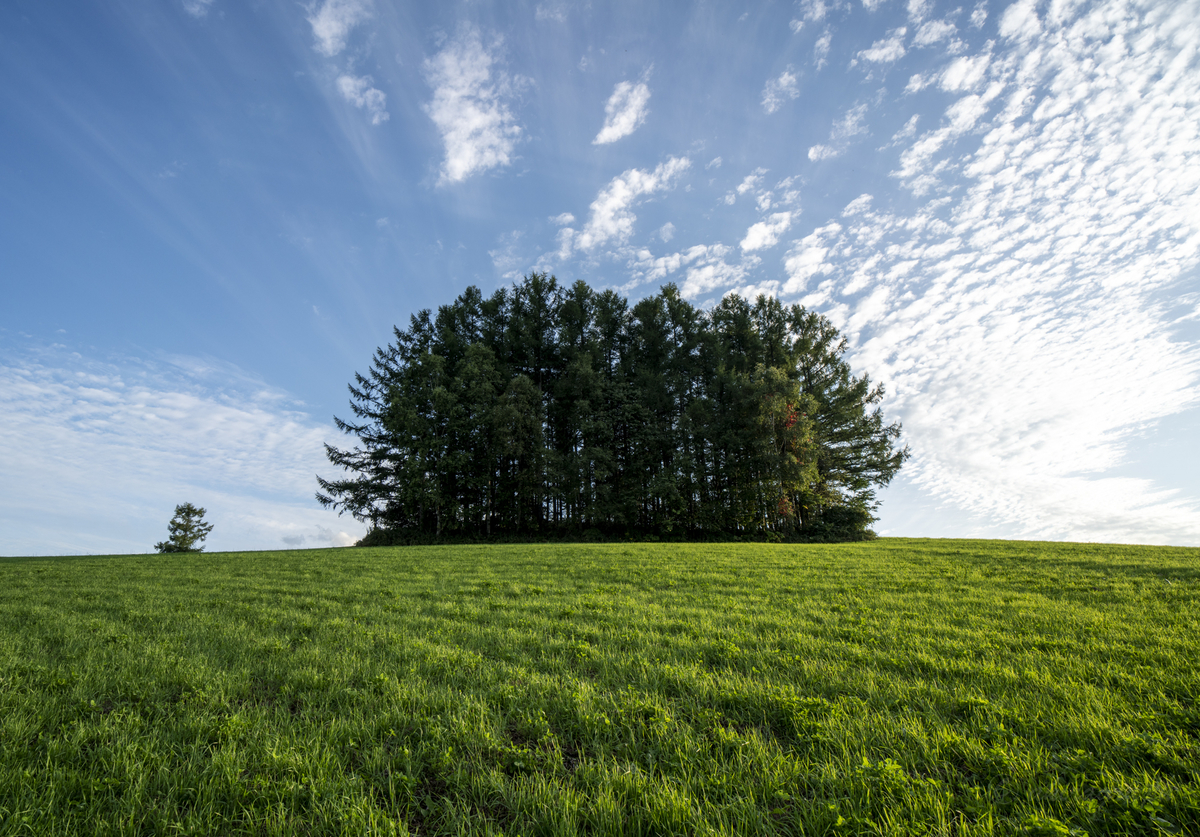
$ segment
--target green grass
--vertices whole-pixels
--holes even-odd
[[[0,835],[29,834],[1125,834],[1200,833],[1200,549],[1010,542],[885,540],[859,546],[639,545],[408,548],[0,560]]]

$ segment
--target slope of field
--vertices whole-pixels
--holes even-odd
[[[444,547],[0,560],[0,834],[11,834],[1092,834],[1200,834],[1200,549],[1008,542],[885,540],[859,546],[651,545]]]

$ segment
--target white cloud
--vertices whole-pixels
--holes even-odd
[[[788,100],[796,99],[799,95],[798,82],[798,77],[790,64],[779,77],[769,80],[764,88],[762,96],[762,104],[764,111],[768,114],[774,114]]]
[[[986,0],[982,2],[977,3],[972,12],[970,18],[970,23],[973,28],[977,29],[981,28],[986,21],[988,14]]]
[[[535,19],[541,21],[549,20],[555,22],[562,23],[567,20],[567,4],[564,2],[550,2],[548,3],[539,3],[535,10]]]
[[[440,51],[424,63],[424,74],[433,91],[433,99],[424,108],[441,133],[445,149],[439,184],[460,182],[473,174],[509,164],[512,160],[516,143],[523,133],[508,105],[512,92],[512,83],[503,72],[492,73],[497,58],[484,47],[478,30],[466,27]]]
[[[799,201],[801,193],[797,185],[798,176],[793,175],[778,182],[773,189],[775,196],[775,203],[792,206],[798,209],[799,205]]]
[[[794,19],[789,22],[789,27],[793,34],[799,34],[802,30],[804,26],[804,22],[799,19]]]
[[[986,74],[991,58],[990,54],[985,53],[972,57],[968,56],[959,58],[951,62],[940,75],[939,82],[941,89],[951,92],[977,89],[986,78]]]
[[[744,253],[772,247],[777,244],[781,235],[790,227],[793,220],[793,213],[788,211],[773,214],[765,220],[753,224],[748,230],[740,245]]]
[[[908,0],[907,5],[907,10],[909,18],[915,23],[919,23],[928,15],[932,8],[933,4],[932,0]]]
[[[576,219],[573,213],[565,212],[551,218],[551,222],[559,226],[567,226],[575,223]]]
[[[994,84],[982,94],[973,94],[959,98],[946,109],[945,118],[941,126],[924,134],[914,143],[900,154],[900,168],[891,173],[916,195],[923,195],[939,183],[938,177],[951,163],[947,160],[936,161],[935,156],[949,143],[974,129],[979,121],[986,115],[991,101],[1000,93],[1002,85]],[[900,139],[902,134],[897,134],[892,140]],[[911,128],[915,129],[915,121],[910,121]]]
[[[691,161],[687,158],[672,157],[651,171],[630,169],[615,178],[601,190],[590,206],[588,222],[580,232],[567,227],[559,232],[560,254],[568,254],[573,250],[592,251],[601,246],[621,245],[627,242],[637,218],[631,208],[642,199],[657,192],[673,188],[680,175],[690,167]]]
[[[337,83],[338,89],[346,100],[357,107],[366,110],[370,116],[372,125],[378,125],[389,120],[389,115],[386,109],[386,94],[371,86],[373,81],[370,76],[356,77],[349,75],[338,76]]]
[[[865,9],[870,12],[874,12],[884,4],[888,0],[862,0],[862,4]]]
[[[870,48],[857,53],[858,58],[875,63],[889,63],[897,60],[905,55],[904,38],[907,32],[906,27],[900,27],[889,32],[886,38],[875,41]]]
[[[521,243],[524,233],[518,229],[499,236],[497,247],[488,251],[496,271],[504,278],[510,281],[516,281],[529,267],[529,261]]]
[[[848,217],[866,212],[873,200],[873,196],[869,194],[863,194],[851,201],[844,209],[842,213],[842,217]]]
[[[779,295],[781,283],[775,280],[766,280],[761,282],[749,284],[743,286],[730,288],[723,296],[735,294],[746,300],[755,300],[758,296],[775,297]]]
[[[808,153],[808,158],[813,161],[819,161],[839,156],[845,149],[847,139],[866,132],[865,119],[868,107],[865,103],[860,103],[846,112],[841,120],[835,122],[831,129],[829,145],[821,144],[810,147]]]
[[[706,163],[705,169],[708,170],[720,168],[723,162],[721,157],[717,156],[707,164]]]
[[[728,286],[744,280],[748,270],[756,261],[745,262],[741,264],[728,264],[724,258],[731,253],[731,248],[720,244],[706,247],[702,246],[693,247],[686,255],[688,265],[684,281],[680,289],[682,295],[688,298],[695,298],[722,286]]]
[[[741,183],[736,188],[737,195],[744,195],[749,192],[758,189],[762,184],[765,174],[768,173],[768,169],[758,167],[745,177]]]
[[[183,0],[182,4],[185,11],[190,15],[197,18],[205,17],[213,4],[213,0]]]
[[[825,19],[829,9],[823,0],[802,0],[801,5],[803,12],[803,18],[805,22],[819,22]]]
[[[1041,33],[1041,25],[1037,15],[1035,0],[1018,0],[1005,10],[999,24],[999,33],[1004,37],[1020,41],[1025,41]]]
[[[635,84],[627,80],[617,84],[605,107],[605,122],[592,144],[607,144],[628,136],[643,124],[647,114],[650,91],[646,83],[642,82]]]
[[[335,56],[345,49],[348,37],[353,28],[370,17],[370,8],[366,0],[324,0],[321,6],[307,16],[316,42],[315,49],[320,53],[328,57]]]
[[[818,70],[822,68],[828,63],[827,58],[831,47],[832,35],[831,30],[827,28],[814,44],[814,63]]]
[[[931,20],[922,24],[914,37],[913,42],[914,46],[929,46],[953,38],[957,31],[956,25],[947,21]]]
[[[0,554],[44,554],[148,552],[167,535],[166,526],[176,503],[191,502],[206,508],[214,529],[205,546],[211,550],[280,548],[286,537],[302,537],[311,545],[347,545],[363,535],[363,526],[320,508],[312,497],[317,489],[314,475],[338,476],[324,457],[323,442],[343,444],[343,438],[332,426],[317,423],[289,402],[285,394],[266,386],[236,368],[199,358],[177,357],[153,363],[127,358],[103,362],[57,347],[0,357],[0,411],[5,417],[5,433],[0,435],[0,461],[4,461],[5,479],[0,482]]]
[[[789,278],[783,289],[784,293],[791,295],[797,294],[805,290],[810,279],[819,274],[828,273],[833,267],[825,261],[830,251],[830,240],[836,237],[842,230],[841,224],[831,222],[823,227],[817,229],[803,239],[797,241],[785,258],[784,265]]]
[[[835,123],[831,131],[831,139],[839,140],[851,137],[866,132],[865,119],[868,107],[866,104],[858,104],[847,111],[841,120]]]
[[[915,136],[920,117],[920,114],[914,114],[906,123],[904,127],[893,136],[892,142],[895,143],[912,136]]]
[[[660,282],[680,270],[684,271],[683,281],[680,287],[681,294],[689,298],[695,298],[722,287],[728,287],[744,280],[749,271],[762,263],[758,256],[744,255],[740,262],[731,264],[725,260],[734,252],[730,246],[717,243],[710,245],[697,245],[678,252],[659,257],[644,249],[636,252],[629,261],[628,268],[634,279],[627,287],[631,288],[649,282]]]
[[[738,196],[743,196],[750,192],[759,190],[762,185],[764,177],[768,169],[760,167],[755,169],[743,179],[739,185],[724,196],[724,203],[731,206],[735,203]]]
[[[934,80],[931,76],[917,73],[911,76],[904,89],[904,93],[909,94],[919,92],[932,84]]]
[[[659,238],[665,243],[671,241],[674,236],[675,230],[675,226],[672,222],[667,222],[659,229]]]

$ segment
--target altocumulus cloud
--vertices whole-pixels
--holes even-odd
[[[842,216],[795,242],[785,259],[785,293],[829,312],[857,346],[854,362],[890,386],[890,409],[902,417],[914,454],[907,477],[944,501],[1003,523],[1023,536],[1125,541],[1200,543],[1198,503],[1141,479],[1106,474],[1123,463],[1128,442],[1141,428],[1200,402],[1200,357],[1194,344],[1173,339],[1154,298],[1195,272],[1200,258],[1200,133],[1200,9],[1195,2],[1134,8],[1126,3],[1051,4],[1042,18],[1033,2],[1019,2],[1005,9],[999,27],[1003,39],[977,55],[955,57],[937,74],[938,89],[917,96],[954,96],[929,131],[906,133],[893,177],[924,199],[912,213],[889,212],[865,195],[848,205]],[[897,32],[859,57],[874,61],[893,61],[902,54]]]
[[[464,27],[436,54],[424,62],[425,77],[433,90],[433,98],[424,108],[442,135],[445,154],[439,177],[439,184],[459,182],[474,174],[512,162],[515,146],[523,132],[509,106],[513,93],[513,81],[498,68],[492,72],[497,62],[494,46],[491,52],[484,46],[479,31],[472,27]]]
[[[348,545],[363,533],[361,525],[316,506],[314,473],[331,474],[322,443],[340,436],[333,427],[317,424],[280,394],[234,368],[195,358],[175,358],[151,363],[129,358],[99,361],[56,347],[0,357],[0,406],[6,418],[0,446],[5,478],[0,484],[0,520],[21,521],[21,526],[0,524],[0,554],[37,554],[73,552],[148,552],[164,535],[174,504],[189,501],[205,507],[215,527],[207,547],[218,549],[270,548],[302,543],[314,546]],[[4,532],[21,531],[22,541],[4,539]]]

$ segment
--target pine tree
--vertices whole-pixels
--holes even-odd
[[[154,548],[160,553],[198,553],[204,551],[201,543],[212,530],[213,525],[203,521],[206,510],[188,503],[176,506],[174,515],[168,526],[170,535],[167,541],[157,543]]]

